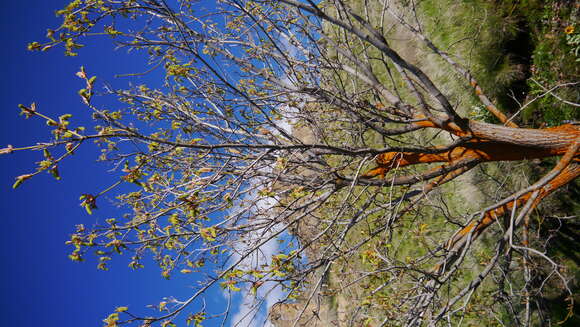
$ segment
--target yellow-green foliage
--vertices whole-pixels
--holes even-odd
[[[386,230],[370,240],[356,253],[336,262],[328,278],[329,309],[350,314],[360,309],[369,314],[360,316],[358,322],[373,325],[380,323],[377,318],[388,317],[393,325],[398,325],[396,312],[405,309],[397,306],[402,297],[414,295],[409,287],[422,275],[405,270],[380,271],[385,265],[381,257],[390,259],[396,265],[426,270],[433,266],[434,261],[420,259],[451,235],[458,227],[447,218],[459,223],[465,222],[467,213],[479,208],[489,199],[497,199],[524,185],[530,170],[526,163],[514,164],[486,165],[482,171],[468,174],[430,194],[419,211],[411,212],[392,225],[392,230]],[[505,51],[505,45],[515,40],[521,32],[519,17],[501,11],[490,1],[423,0],[419,2],[418,15],[426,35],[441,49],[453,55],[456,60],[471,71],[487,94],[505,108],[511,109],[506,97],[509,88],[527,77],[525,67],[510,53]],[[475,96],[471,87],[445,62],[388,17],[381,21],[378,15],[381,7],[379,2],[352,4],[359,15],[370,20],[373,26],[381,27],[391,46],[405,58],[421,68],[449,98],[460,113],[475,119],[494,121]],[[474,294],[464,313],[451,318],[454,323],[461,321],[466,326],[495,326],[499,322],[487,312],[491,309],[499,317],[506,320],[509,315],[502,306],[492,299],[497,286],[489,277]],[[449,294],[464,287],[479,273],[492,257],[491,251],[495,244],[483,237],[474,248],[464,264],[466,268],[454,277]],[[350,231],[345,248],[353,245],[389,223],[389,215],[384,211],[378,211]],[[412,98],[392,65],[376,60],[370,60],[373,71],[387,88],[397,88],[403,98],[412,103]],[[447,138],[426,134],[417,137],[407,136],[393,140],[385,140],[375,132],[365,132],[364,142],[372,146],[406,144],[449,143]],[[371,190],[382,194],[370,194],[361,187],[356,187],[354,193],[360,196],[353,208],[357,208],[371,196],[375,196],[375,203],[369,210],[403,194],[406,188]],[[350,45],[358,51],[360,58],[376,58],[381,56],[377,50],[361,43]],[[513,170],[519,173],[506,175],[501,179],[488,178],[506,170]],[[393,172],[389,176],[408,173],[427,168],[419,167]],[[337,31],[334,37],[344,41],[344,36]],[[497,190],[501,188],[503,193],[485,192],[480,190]],[[336,80],[348,80],[347,76],[338,75]],[[512,281],[512,285],[520,287],[522,281]],[[411,11],[401,10],[412,20]],[[324,213],[320,216],[331,216],[335,212]],[[327,54],[340,59],[340,54]],[[354,89],[358,83],[350,81]],[[368,10],[362,10],[366,3]],[[342,232],[339,226],[336,233]],[[367,168],[374,164],[369,162]]]

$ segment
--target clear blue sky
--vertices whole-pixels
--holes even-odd
[[[118,306],[127,306],[141,313],[148,313],[143,307],[147,304],[158,303],[163,296],[185,296],[195,281],[182,277],[168,281],[161,279],[159,269],[153,266],[141,271],[130,271],[124,258],[113,263],[109,272],[96,271],[94,259],[80,264],[70,261],[67,256],[71,249],[64,244],[74,229],[75,224],[83,223],[89,226],[97,219],[105,219],[114,215],[113,208],[102,203],[93,216],[88,216],[78,204],[78,196],[83,193],[95,193],[107,186],[113,180],[106,173],[107,166],[95,162],[96,149],[87,147],[61,166],[62,180],[57,182],[46,173],[26,182],[16,190],[10,189],[16,176],[34,171],[34,162],[41,160],[41,153],[16,153],[0,156],[0,187],[3,196],[0,202],[2,227],[0,241],[0,309],[3,326],[102,326],[101,321]],[[64,113],[73,113],[72,123],[89,124],[90,112],[81,103],[77,92],[84,84],[75,74],[82,64],[90,74],[119,86],[126,85],[128,80],[114,79],[113,74],[143,71],[143,60],[122,51],[112,52],[109,39],[103,38],[102,42],[95,39],[74,58],[64,57],[62,49],[42,53],[31,53],[26,50],[27,42],[43,41],[46,29],[58,26],[59,22],[53,12],[67,4],[66,0],[2,0],[0,6],[4,18],[0,21],[1,53],[2,60],[0,85],[2,112],[0,135],[0,147],[29,145],[48,139],[49,131],[40,119],[23,119],[19,114],[18,104],[36,102],[39,111],[54,117]],[[207,303],[210,308],[223,305],[223,298],[216,292]]]

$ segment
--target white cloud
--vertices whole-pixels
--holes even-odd
[[[248,219],[257,225],[264,224],[262,227],[244,234],[232,248],[230,261],[235,262],[245,255],[250,254],[239,264],[239,269],[246,270],[258,269],[271,264],[272,256],[279,252],[278,240],[276,236],[256,249],[259,243],[279,232],[283,225],[272,223],[271,218],[272,208],[278,203],[276,197],[261,197],[255,189],[246,195],[240,202],[247,203],[253,203]],[[271,306],[285,297],[284,291],[275,282],[266,282],[258,288],[256,295],[251,293],[249,287],[245,286],[238,295],[234,296],[234,303],[238,303],[231,320],[231,327],[251,327],[272,326],[267,320],[267,313]],[[233,211],[241,209],[238,207]],[[255,181],[257,185],[260,181]]]
[[[244,287],[236,299],[239,303],[234,314],[231,319],[231,327],[270,327],[274,326],[267,320],[268,310],[287,296],[278,283],[272,282],[266,282],[258,288],[256,295],[251,294],[249,287]],[[232,262],[237,261],[243,255],[252,249],[265,238],[269,238],[283,227],[281,223],[273,226],[265,224],[266,227],[248,233],[237,244],[232,251]],[[270,265],[273,255],[279,253],[278,238],[273,238],[251,254],[240,265],[242,269],[258,269],[263,265]],[[272,217],[265,216],[272,212],[271,208],[279,201],[274,197],[260,197],[255,191],[248,194],[241,202],[254,202],[254,207],[252,221],[257,223],[270,221]],[[276,127],[282,130],[288,134],[292,134],[293,126],[298,119],[299,109],[288,105],[282,105],[278,108],[284,118],[275,122],[276,126],[268,129],[274,135],[280,135]],[[288,36],[282,35],[282,43],[291,56],[299,56],[299,49],[289,42]],[[291,89],[297,87],[296,83],[288,75],[281,78]],[[305,105],[301,99],[298,107]],[[271,171],[271,167],[265,169]]]

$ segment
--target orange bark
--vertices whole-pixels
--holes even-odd
[[[367,178],[380,177],[384,178],[387,172],[394,168],[417,164],[441,162],[446,164],[433,169],[448,167],[462,161],[473,161],[477,164],[481,162],[526,160],[554,156],[565,155],[555,169],[560,172],[551,180],[539,189],[525,193],[512,201],[484,213],[481,219],[473,222],[458,231],[447,243],[447,249],[451,250],[455,247],[460,247],[470,233],[474,240],[501,216],[512,211],[514,206],[521,207],[537,192],[536,196],[531,205],[532,209],[547,196],[560,187],[580,176],[580,153],[577,142],[580,138],[580,126],[572,124],[566,124],[555,127],[543,129],[532,129],[514,128],[471,121],[465,121],[461,124],[451,124],[444,126],[436,126],[428,120],[421,120],[415,123],[423,127],[433,127],[443,129],[453,134],[463,137],[471,137],[467,142],[448,150],[434,148],[434,153],[399,152],[388,152],[380,154],[376,159],[377,167],[366,172],[362,176]],[[472,168],[465,166],[445,174],[424,186],[424,192],[428,192],[439,185],[452,179]]]
[[[381,154],[376,158],[377,167],[366,172],[361,176],[371,178],[379,176],[384,177],[387,172],[393,168],[423,163],[444,162],[451,163],[466,159],[476,159],[481,162],[498,161],[517,161],[561,155],[565,153],[568,148],[576,139],[580,138],[580,129],[577,125],[567,124],[556,127],[543,129],[529,129],[511,128],[474,122],[470,122],[470,133],[475,137],[461,145],[450,150],[438,153],[390,152]],[[455,134],[464,134],[464,132],[451,131]]]
[[[447,247],[450,249],[460,240],[468,234],[473,232],[473,239],[479,236],[483,231],[500,217],[507,213],[509,213],[515,206],[520,207],[529,200],[533,193],[534,192],[528,192],[517,199],[495,209],[485,213],[481,220],[472,222],[458,232],[456,234],[450,241]],[[572,163],[551,181],[541,188],[538,195],[532,204],[532,208],[536,206],[547,196],[560,187],[568,183],[576,178],[580,175],[580,164]]]

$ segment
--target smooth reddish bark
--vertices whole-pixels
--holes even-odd
[[[441,162],[452,163],[467,159],[476,159],[481,162],[500,161],[517,161],[563,155],[575,140],[580,138],[580,127],[572,124],[565,124],[557,127],[542,129],[535,129],[513,128],[477,122],[469,121],[469,128],[457,130],[453,127],[449,127],[449,131],[456,135],[464,137],[468,136],[473,137],[461,145],[450,150],[439,153],[389,152],[381,154],[376,158],[377,167],[365,173],[363,177],[371,178],[379,176],[384,177],[387,172],[394,167],[402,167],[415,164]],[[424,126],[434,127],[428,122],[419,122]]]
[[[466,142],[451,149],[440,148],[440,153],[436,147],[434,153],[398,152],[387,152],[379,155],[376,159],[377,167],[366,172],[361,176],[367,178],[379,177],[384,178],[388,171],[394,168],[426,163],[445,163],[437,168],[448,167],[463,161],[487,162],[498,161],[515,161],[566,155],[568,162],[556,176],[539,190],[530,207],[535,208],[546,196],[580,176],[580,153],[576,144],[580,138],[580,126],[573,124],[566,124],[556,127],[541,129],[531,129],[507,127],[473,121],[467,121],[457,124],[453,123],[445,126],[437,126],[427,119],[414,124],[424,127],[429,127],[442,129],[461,137],[469,137]],[[500,217],[525,204],[531,197],[534,192],[530,191],[507,203],[494,209],[484,212],[482,218],[469,224],[457,232],[447,243],[447,249],[452,249],[461,245],[467,235],[471,234],[474,240]],[[452,179],[470,169],[469,167],[462,167],[425,185],[423,191],[428,192],[435,187]]]

